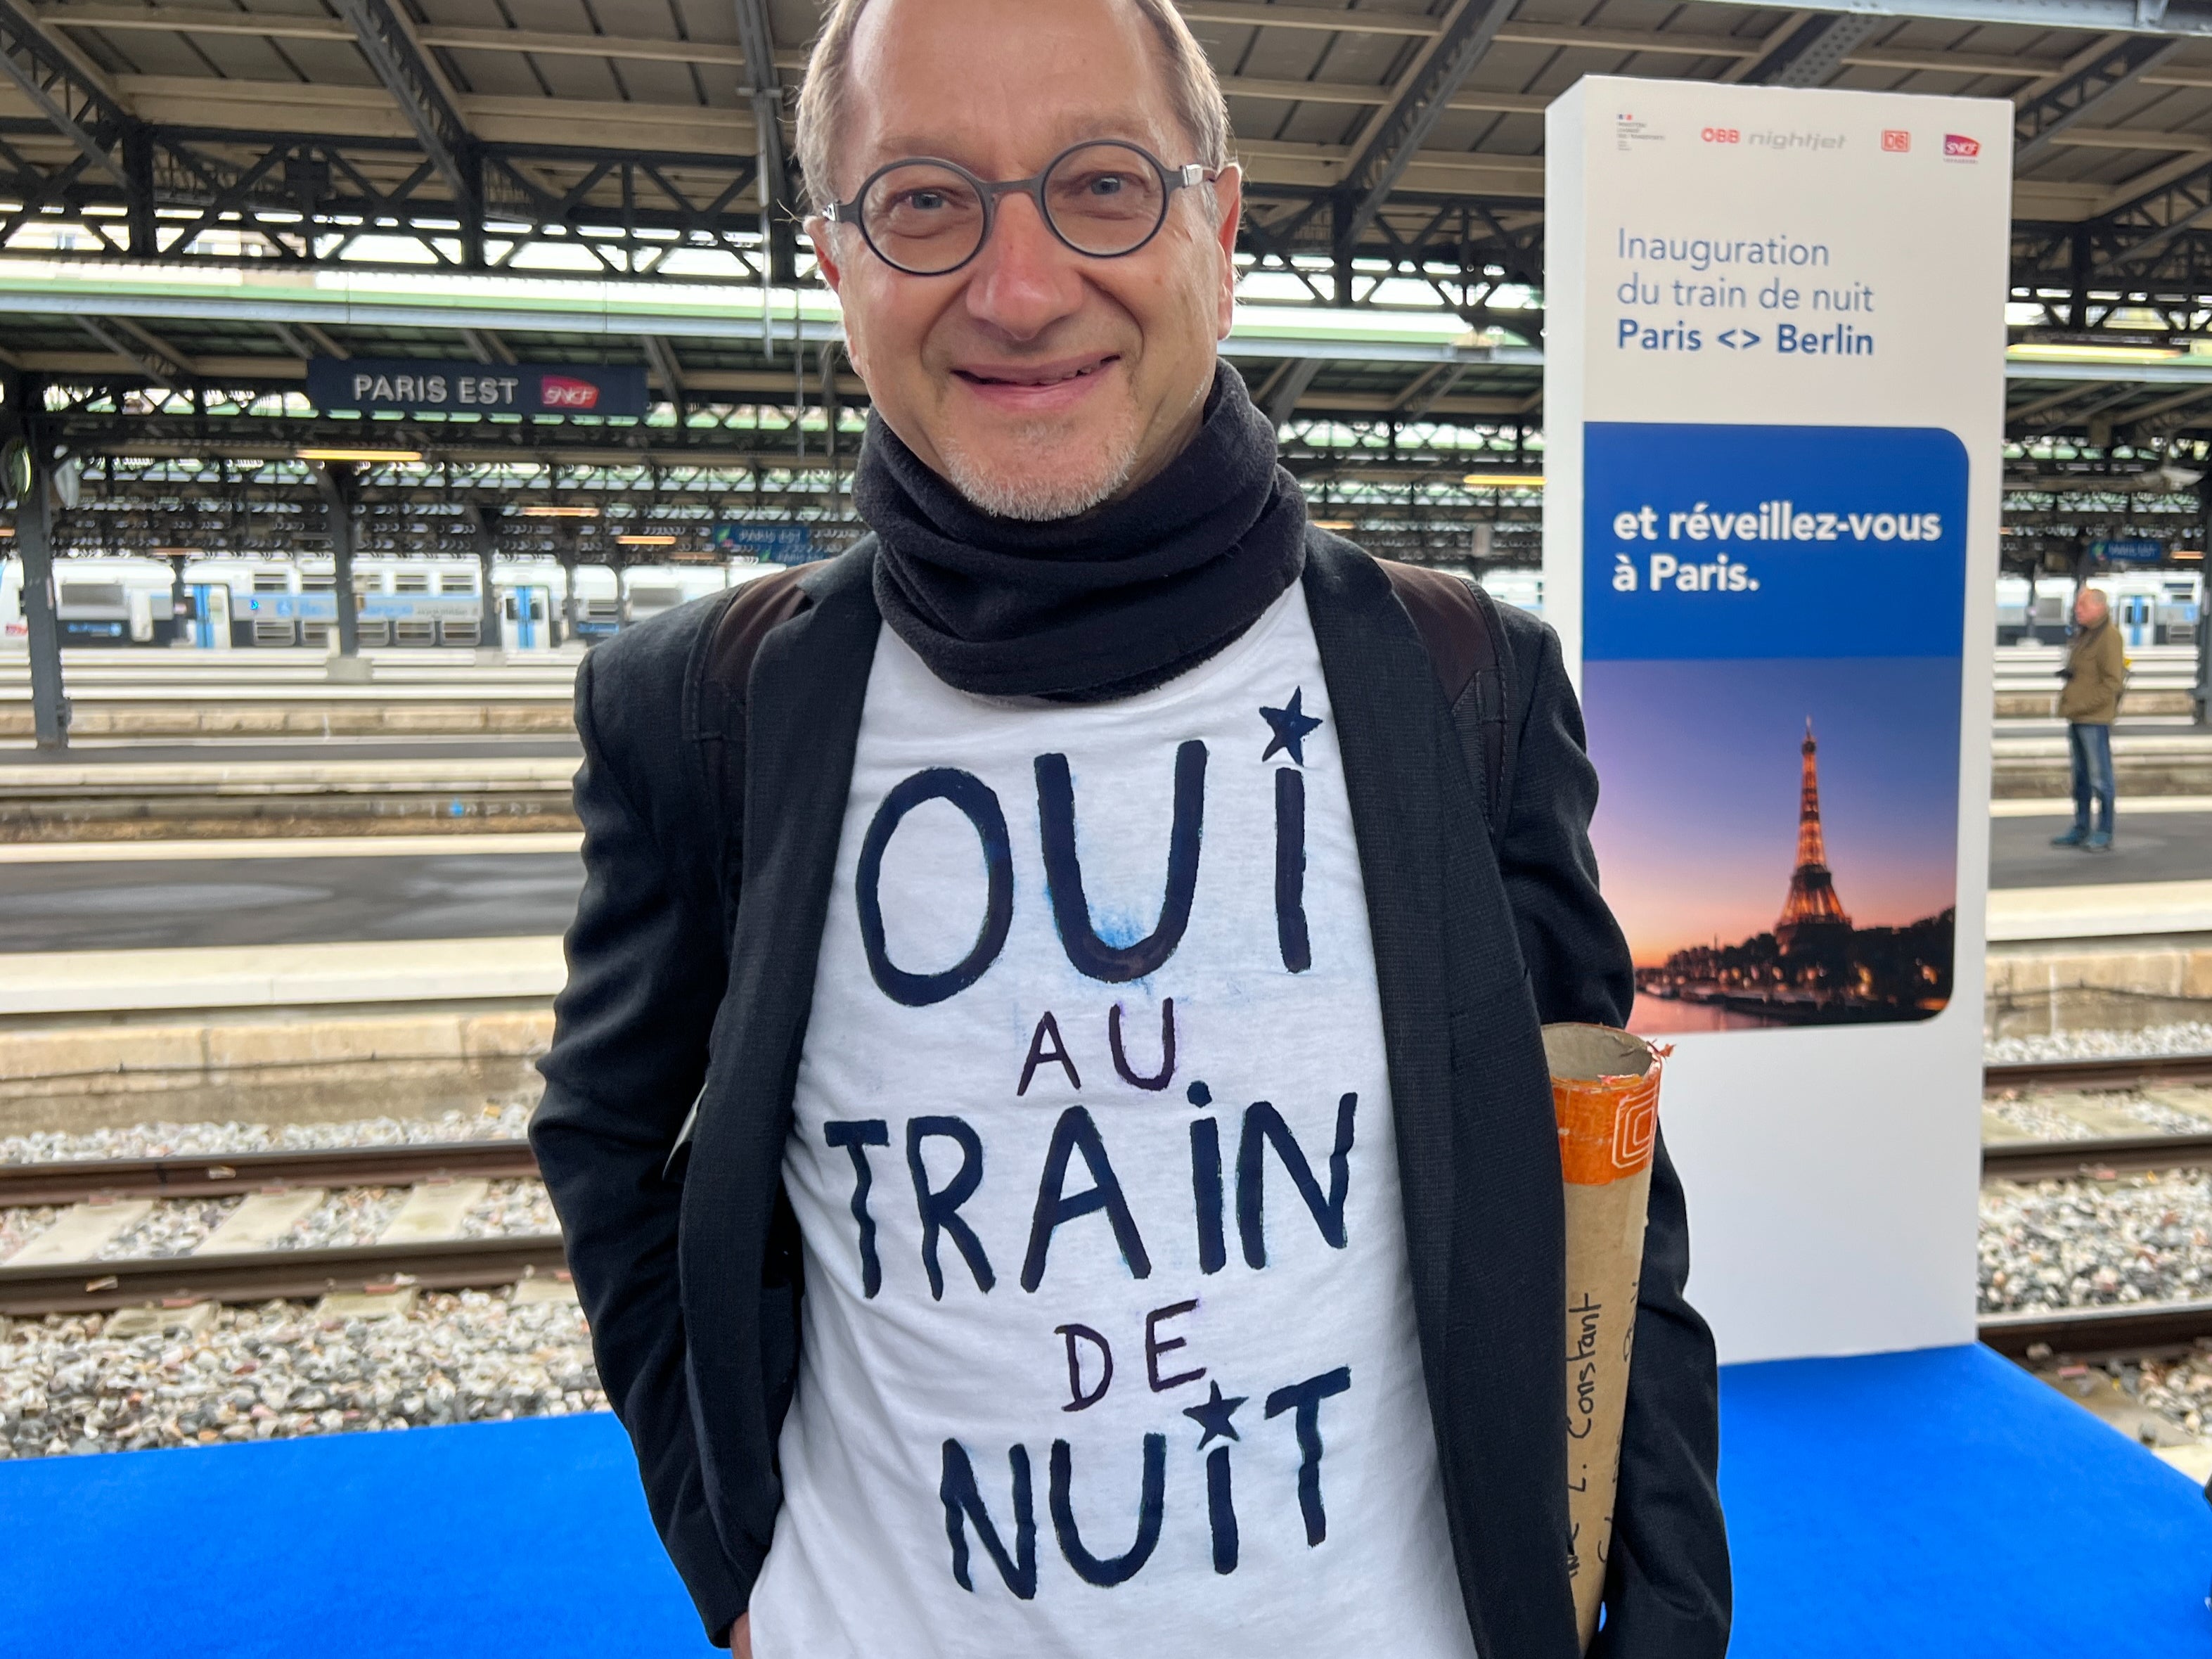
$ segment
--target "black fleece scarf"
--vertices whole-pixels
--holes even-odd
[[[1305,505],[1294,479],[1277,464],[1273,427],[1252,403],[1238,374],[1220,365],[1196,437],[1164,470],[1129,495],[1074,518],[1036,523],[999,518],[980,510],[922,462],[878,416],[871,416],[854,480],[855,506],[881,544],[874,573],[875,599],[885,620],[942,681],[970,693],[1089,701],[1127,695],[1162,684],[1216,652],[1247,629],[1300,575],[1304,558]]]

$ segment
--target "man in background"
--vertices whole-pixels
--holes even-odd
[[[2076,598],[2074,612],[2076,626],[2061,674],[2065,682],[2058,700],[2058,714],[2068,721],[2075,817],[2070,830],[2053,839],[2053,846],[2083,847],[2091,851],[2109,851],[2113,841],[2116,791],[2110,735],[2125,682],[2126,659],[2118,629],[2112,625],[2108,599],[2100,590],[2085,586]],[[2090,814],[2093,798],[2097,809],[2094,829]]]

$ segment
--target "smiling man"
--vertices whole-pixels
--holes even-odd
[[[1603,1573],[1607,1654],[1718,1656],[1729,1616],[1710,1337],[1687,1305],[1684,1201],[1663,1148],[1656,1160],[1618,1504],[1609,1540],[1573,1537],[1566,1503],[1562,1180],[1539,1023],[1622,1018],[1632,978],[1585,836],[1596,789],[1554,638],[1453,577],[1384,565],[1310,526],[1269,426],[1216,351],[1230,325],[1241,181],[1212,69],[1165,0],[840,0],[812,55],[799,117],[815,246],[874,406],[854,495],[872,533],[841,558],[658,617],[594,652],[578,683],[586,880],[533,1139],[562,1219],[607,1389],[635,1443],[655,1521],[712,1638],[765,1659],[908,1659],[1030,1654],[1571,1659],[1574,1572]]]

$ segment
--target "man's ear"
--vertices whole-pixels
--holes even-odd
[[[1242,198],[1242,168],[1231,162],[1222,169],[1212,184],[1218,216],[1215,235],[1222,254],[1222,275],[1218,324],[1218,338],[1226,338],[1232,326],[1237,276],[1235,260],[1237,239],[1241,222]]]
[[[834,228],[829,222],[817,214],[805,220],[804,228],[814,250],[818,264],[826,283],[834,294],[840,294],[843,271],[836,256],[833,232]]]
[[[804,225],[825,282],[843,307],[842,281],[844,273],[836,256],[836,227],[818,215],[811,216]],[[849,308],[844,310],[843,323],[847,358],[865,384],[868,379],[865,354]]]

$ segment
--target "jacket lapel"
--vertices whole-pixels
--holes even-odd
[[[687,1329],[696,1334],[688,1353],[701,1453],[725,1535],[747,1536],[764,1552],[778,1503],[774,1410],[763,1379],[777,1369],[762,1315],[768,1243],[778,1199],[791,1091],[804,1037],[859,729],[880,623],[872,594],[872,543],[866,539],[806,580],[811,606],[769,633],[753,665],[746,699],[742,878],[726,989],[715,1023],[683,1200],[682,1279]]]
[[[1371,559],[1332,538],[1312,532],[1304,579],[1340,739],[1372,937],[1390,1083],[1415,1305],[1426,1365],[1432,1376],[1445,1374],[1455,1158],[1446,942],[1439,768],[1456,763],[1438,739],[1450,736],[1434,672],[1413,625]],[[1435,719],[1417,716],[1434,705]]]

